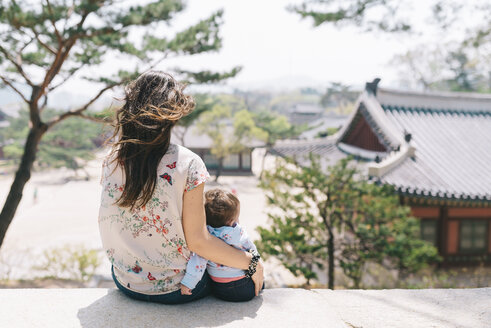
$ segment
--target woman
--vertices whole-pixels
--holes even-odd
[[[125,104],[116,112],[116,124],[111,152],[104,160],[101,182],[103,189],[99,214],[99,225],[103,246],[112,264],[113,278],[118,288],[130,297],[141,300],[171,304],[183,303],[202,298],[210,293],[210,279],[206,273],[191,295],[181,295],[179,284],[183,277],[185,268],[192,252],[217,263],[253,272],[257,262],[256,272],[252,275],[257,295],[263,284],[263,264],[249,253],[241,251],[210,235],[206,228],[203,200],[204,183],[209,173],[200,157],[184,147],[170,143],[171,130],[180,118],[190,113],[194,107],[194,101],[190,96],[183,94],[184,86],[168,74],[158,71],[147,71],[125,88]]]

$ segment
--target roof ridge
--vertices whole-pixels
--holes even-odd
[[[339,137],[338,141],[342,141],[345,134],[349,132],[349,129],[358,113],[365,116],[373,131],[377,135],[387,143],[388,143],[389,149],[395,149],[401,146],[404,142],[402,132],[398,131],[396,127],[388,120],[387,115],[381,105],[376,96],[364,90],[358,99],[355,108],[356,108],[351,114],[345,125],[338,132]]]
[[[381,104],[382,108],[385,110],[392,110],[410,112],[421,112],[426,113],[424,112],[452,114],[475,115],[491,115],[491,108],[488,110],[484,109],[480,110],[473,110],[459,109],[447,108],[449,109],[441,108],[435,108],[419,106],[413,106],[393,105],[389,105]]]
[[[491,112],[491,95],[469,93],[431,92],[417,92],[401,91],[386,89],[378,89],[376,96],[377,100],[381,105],[386,106],[421,108],[446,111],[452,110],[466,112]]]
[[[424,91],[404,90],[400,90],[388,88],[380,88],[380,86],[377,90],[377,96],[379,92],[390,94],[393,94],[403,96],[417,96],[438,98],[442,98],[446,99],[451,98],[467,99],[491,101],[491,93],[462,92],[438,91]]]
[[[314,145],[322,144],[330,142],[336,142],[338,133],[335,133],[335,134],[327,136],[322,138],[306,139],[284,139],[278,140],[275,144],[275,146],[299,145],[305,144]]]
[[[379,163],[370,163],[368,166],[368,173],[370,176],[381,177],[392,169],[396,167],[406,159],[406,158],[415,156],[415,152],[416,150],[414,146],[409,143],[403,145],[399,151],[393,151]]]

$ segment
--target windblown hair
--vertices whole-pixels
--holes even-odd
[[[170,75],[164,72],[151,70],[144,73],[125,87],[125,104],[116,111],[115,129],[111,139],[114,140],[110,157],[124,170],[125,178],[125,183],[123,191],[120,197],[116,202],[118,206],[132,208],[144,206],[151,198],[156,186],[157,174],[157,168],[162,158],[169,148],[172,128],[180,118],[190,113],[194,108],[195,104],[192,97],[183,93],[185,86],[177,81]]]
[[[215,228],[232,224],[239,210],[240,203],[237,197],[233,193],[219,189],[211,189],[205,193],[205,201],[206,223],[211,226]]]

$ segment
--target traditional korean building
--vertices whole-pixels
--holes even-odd
[[[171,142],[185,146],[200,156],[203,160],[208,170],[211,174],[215,174],[218,168],[219,163],[217,157],[211,153],[211,150],[213,143],[212,139],[208,136],[199,132],[195,126],[191,126],[184,134],[184,129],[180,126],[173,127],[173,129]],[[252,141],[251,140],[241,152],[228,155],[224,159],[221,175],[252,175],[252,152],[254,148],[264,146],[264,142]],[[229,131],[231,136],[233,131]]]
[[[410,206],[414,216],[420,218],[422,238],[434,244],[444,259],[443,265],[462,265],[482,263],[491,264],[491,96],[471,93],[422,93],[390,90],[377,87],[379,79],[367,84],[357,102],[356,109],[338,133],[330,137],[309,141],[285,141],[277,144],[273,151],[282,156],[294,156],[298,159],[311,152],[321,155],[325,167],[348,155],[354,155],[360,167],[371,180],[394,186],[400,196],[401,203]]]
[[[307,103],[297,103],[285,113],[290,123],[295,124],[309,124],[317,120],[321,119],[325,111],[321,106],[315,104]]]

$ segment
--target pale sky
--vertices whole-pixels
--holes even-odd
[[[246,86],[250,84],[266,85],[280,80],[293,81],[298,78],[304,83],[311,80],[327,84],[328,81],[341,81],[351,84],[362,84],[378,75],[393,79],[390,68],[384,67],[395,51],[383,51],[395,47],[395,42],[381,37],[377,38],[359,33],[353,28],[339,31],[331,26],[322,26],[314,29],[310,20],[301,20],[299,16],[286,10],[286,5],[295,1],[268,0],[230,1],[215,0],[207,1],[194,0],[189,2],[189,16],[198,13],[210,12],[215,8],[224,8],[223,47],[220,53],[202,55],[180,61],[198,68],[211,67],[217,69],[225,69],[238,65],[243,66],[243,71],[228,83]]]
[[[185,60],[181,59],[175,61],[191,68],[213,68],[221,71],[239,64],[244,69],[236,78],[229,80],[229,84],[249,87],[255,84],[259,86],[280,82],[288,82],[299,79],[301,83],[316,82],[321,85],[326,85],[330,81],[340,81],[348,84],[361,85],[376,77],[381,77],[384,83],[393,83],[398,79],[396,69],[387,65],[392,57],[423,40],[422,36],[406,37],[381,33],[363,33],[354,27],[339,29],[331,25],[314,27],[310,19],[301,19],[299,15],[286,10],[287,5],[302,2],[295,0],[252,0],[246,1],[228,0],[190,0],[186,13],[176,21],[177,25],[186,25],[220,8],[224,8],[224,24],[222,28],[223,48],[218,54],[199,55]],[[174,62],[168,62],[169,67],[175,66]],[[423,3],[428,1],[416,0],[415,2]]]
[[[408,37],[381,33],[364,33],[354,27],[340,29],[328,24],[315,28],[309,19],[301,19],[299,15],[286,11],[288,4],[301,3],[301,0],[250,0],[246,1],[230,0],[190,0],[185,11],[176,17],[169,29],[179,31],[203,18],[220,8],[224,9],[224,23],[221,29],[223,40],[223,48],[218,52],[168,60],[157,67],[163,70],[174,67],[180,67],[192,70],[207,69],[225,71],[235,66],[244,66],[237,77],[228,80],[225,84],[249,89],[278,88],[309,86],[324,88],[333,80],[356,86],[361,86],[377,77],[382,77],[382,85],[394,86],[398,80],[396,68],[387,64],[396,53],[400,53],[423,40],[423,36],[412,36]],[[62,91],[87,93],[91,89],[90,85],[82,82],[68,84]],[[118,58],[111,58],[111,64],[116,71],[119,65],[127,66],[127,62],[118,62]],[[413,3],[425,4],[425,0],[417,0]]]
[[[170,35],[198,22],[220,8],[224,9],[224,23],[221,29],[223,40],[223,48],[217,53],[203,54],[195,56],[167,60],[156,68],[164,70],[175,67],[193,70],[207,69],[221,71],[226,71],[235,66],[243,66],[243,70],[235,78],[227,80],[226,85],[248,89],[279,89],[309,86],[324,89],[331,82],[339,82],[360,87],[377,77],[382,79],[381,85],[387,87],[397,87],[401,77],[397,67],[389,64],[394,55],[401,54],[417,45],[433,42],[441,37],[427,27],[429,14],[428,0],[419,0],[407,1],[409,9],[399,11],[419,27],[420,33],[406,35],[377,32],[366,33],[356,27],[338,28],[332,25],[324,25],[314,28],[311,19],[301,19],[299,15],[285,10],[288,5],[304,2],[301,0],[188,0],[186,10],[174,19],[169,27],[163,26],[155,31],[162,35]],[[97,93],[98,87],[82,80],[75,79],[59,89],[58,95],[53,95],[57,102],[66,100],[68,105],[81,102],[89,96]],[[93,73],[116,71],[121,68],[131,69],[131,62],[117,56],[109,55],[109,61],[100,67],[95,67],[80,73],[86,75]]]

